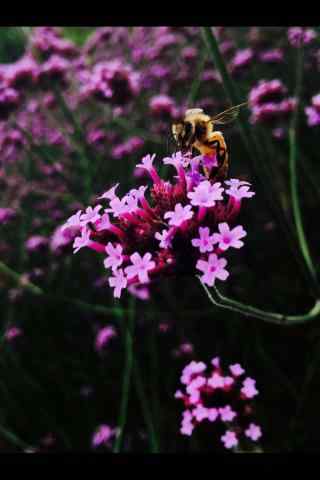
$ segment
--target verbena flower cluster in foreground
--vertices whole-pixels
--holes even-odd
[[[244,376],[245,371],[240,364],[229,365],[228,370],[223,370],[218,356],[211,361],[211,367],[209,372],[206,363],[193,361],[186,366],[182,372],[181,381],[185,391],[179,390],[175,393],[175,398],[183,400],[185,408],[182,417],[182,422],[180,432],[184,435],[191,436],[195,427],[204,422],[211,423],[224,447],[229,449],[258,441],[262,434],[260,426],[254,423],[253,418],[254,408],[252,399],[259,393],[255,386],[255,380]]]
[[[163,180],[159,175],[154,165],[155,155],[146,155],[137,167],[147,171],[153,182],[148,195],[149,186],[144,185],[130,190],[126,195],[120,197],[116,194],[119,184],[114,186],[99,197],[100,203],[93,207],[89,206],[84,212],[80,210],[68,220],[63,227],[64,231],[79,233],[74,240],[74,254],[85,246],[104,255],[104,266],[110,272],[109,284],[114,290],[114,297],[119,298],[123,289],[135,284],[146,284],[162,275],[183,274],[200,274],[202,283],[212,287],[217,279],[224,281],[229,276],[225,254],[229,249],[242,247],[246,232],[242,226],[235,223],[243,198],[250,198],[254,195],[248,182],[230,178],[223,183],[214,180],[214,172],[217,166],[216,158],[202,156],[192,157],[179,152],[163,159],[163,164],[172,166],[176,171],[175,182]],[[203,173],[203,166],[213,173],[213,180],[208,180]]]

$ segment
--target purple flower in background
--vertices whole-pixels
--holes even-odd
[[[8,208],[0,207],[0,224],[5,224],[9,222],[16,216],[16,212],[14,209],[10,208]]]
[[[96,336],[95,343],[95,347],[97,351],[101,351],[109,342],[111,339],[117,336],[117,333],[113,326],[107,326],[102,328],[98,331],[98,332]]]
[[[12,326],[7,328],[4,334],[4,338],[8,341],[11,341],[16,338],[24,334],[21,328],[14,326]]]
[[[172,98],[167,95],[162,94],[160,95],[156,95],[151,98],[149,103],[150,109],[153,115],[161,115],[159,116],[166,115],[164,116],[174,117],[177,112],[177,110],[175,102]]]
[[[98,427],[92,438],[92,446],[94,447],[98,447],[102,445],[105,445],[110,446],[110,440],[117,434],[117,430],[116,429],[112,429],[109,425],[103,424]]]
[[[143,284],[142,285],[140,284],[134,285],[136,284],[133,284],[128,287],[129,294],[130,293],[134,296],[140,300],[145,301],[149,300],[150,298],[150,292],[148,286]]]
[[[310,28],[300,27],[290,27],[288,30],[288,39],[290,44],[294,47],[299,47],[303,45],[306,45],[312,42],[317,36],[316,31]]]
[[[284,53],[282,49],[277,48],[275,49],[267,50],[261,53],[260,52],[259,58],[262,62],[269,63],[281,63],[284,59]]]
[[[72,229],[71,227],[63,228],[63,226],[60,226],[55,229],[50,239],[49,246],[51,251],[55,254],[60,254],[64,247],[65,247],[72,243],[79,231],[79,228]]]
[[[48,238],[41,235],[34,235],[30,237],[29,237],[25,243],[26,248],[29,252],[33,252],[38,250],[48,245]]]
[[[237,52],[233,58],[230,63],[230,67],[232,72],[235,72],[249,65],[252,61],[254,57],[254,53],[252,49],[250,48],[245,48],[247,49],[240,50]]]

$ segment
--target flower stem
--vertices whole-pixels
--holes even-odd
[[[190,93],[187,100],[187,104],[189,108],[191,108],[195,101],[201,84],[201,78],[207,57],[207,51],[203,51],[198,64],[197,67],[194,79],[191,85],[190,92]]]
[[[150,410],[147,403],[147,399],[144,390],[140,370],[136,359],[134,359],[133,369],[134,381],[135,385],[142,409],[149,435],[151,449],[151,453],[159,453],[159,444],[158,439],[153,423],[152,417],[150,413]]]
[[[71,298],[64,296],[60,296],[52,294],[49,294],[42,290],[41,288],[29,281],[24,280],[24,276],[16,272],[9,267],[7,265],[0,261],[0,274],[12,281],[15,285],[23,289],[29,293],[48,300],[65,303],[72,305],[84,311],[90,311],[94,313],[106,314],[110,315],[111,314],[119,318],[120,317],[122,318],[123,313],[127,312],[121,308],[117,307],[106,307],[103,305],[93,305],[80,300]]]
[[[120,431],[117,437],[113,451],[115,453],[119,453],[120,451],[123,438],[124,430],[127,422],[128,408],[130,390],[132,369],[133,367],[133,340],[134,324],[135,312],[134,303],[131,307],[129,311],[128,320],[128,327],[125,333],[125,339],[126,359],[123,376],[122,391],[122,395],[119,418],[118,425]]]
[[[273,312],[269,312],[234,300],[226,297],[221,294],[216,287],[213,287],[213,293],[211,293],[207,287],[201,282],[202,285],[210,301],[215,305],[222,308],[248,316],[250,316],[264,321],[270,323],[286,326],[291,326],[305,323],[314,319],[320,315],[320,300],[316,300],[315,304],[309,312],[299,315],[287,315]]]
[[[289,131],[289,146],[290,150],[289,161],[290,185],[293,215],[299,246],[303,257],[313,282],[317,285],[317,279],[316,270],[313,264],[303,226],[302,217],[299,199],[298,190],[297,171],[296,167],[297,161],[297,140],[296,135],[298,124],[298,117],[303,75],[303,47],[297,49],[296,89],[295,98],[296,96],[297,104],[296,109],[293,115]]]

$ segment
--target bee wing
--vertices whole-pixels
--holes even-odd
[[[215,123],[216,124],[227,124],[233,122],[238,116],[241,107],[247,105],[248,103],[249,102],[245,102],[238,105],[232,107],[222,112],[211,118],[211,121]]]

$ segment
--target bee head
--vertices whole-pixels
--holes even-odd
[[[181,122],[174,123],[172,126],[172,132],[175,140],[178,146],[183,152],[189,150],[190,146],[192,145],[194,134],[194,127],[192,123],[188,121],[179,121]]]

